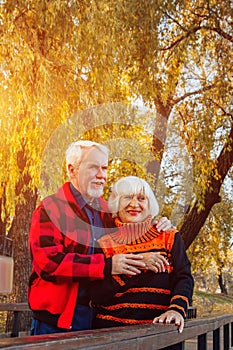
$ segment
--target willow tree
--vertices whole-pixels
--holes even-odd
[[[187,206],[189,210],[181,228],[186,247],[190,246],[203,225],[213,205],[221,200],[220,191],[223,182],[232,166],[233,157],[232,86],[232,8],[230,0],[224,0],[220,4],[213,1],[180,1],[127,0],[121,1],[112,0],[103,2],[91,1],[86,18],[86,29],[90,31],[91,47],[88,56],[93,64],[90,76],[86,75],[87,82],[92,77],[98,78],[105,66],[106,82],[117,71],[114,82],[123,93],[130,99],[140,98],[148,106],[155,110],[158,116],[153,124],[154,134],[151,143],[151,150],[154,154],[154,161],[148,164],[148,170],[155,173],[157,179],[165,148],[168,122],[173,118],[180,129],[180,135],[189,152],[192,164],[194,183],[194,201]]]
[[[109,16],[115,8],[114,14],[117,25],[121,30],[119,34],[117,51],[124,68],[122,79],[131,89],[132,95],[142,98],[144,102],[152,108],[155,108],[161,117],[155,126],[155,130],[152,148],[162,159],[166,140],[167,123],[173,117],[180,128],[180,134],[188,149],[192,160],[194,179],[194,201],[188,205],[190,209],[181,228],[186,247],[190,246],[203,225],[213,205],[221,201],[220,194],[221,186],[233,163],[233,122],[232,99],[232,46],[233,38],[232,3],[228,0],[224,0],[220,3],[215,1],[146,1],[127,1],[109,2]]]
[[[1,211],[0,220],[1,233],[13,237],[15,266],[13,291],[11,298],[19,302],[26,301],[26,289],[30,267],[27,240],[30,218],[38,197],[38,187],[40,183],[41,161],[46,146],[56,128],[76,111],[104,101],[121,99],[121,92],[116,83],[113,88],[112,82],[118,74],[117,70],[111,73],[111,79],[106,79],[107,75],[105,68],[98,59],[97,52],[93,52],[93,29],[89,16],[90,10],[89,2],[63,1],[33,1],[28,0],[16,1],[8,0],[0,3],[0,33],[1,37],[0,52],[0,118],[1,148],[0,207]],[[100,71],[98,75],[93,67],[97,62]],[[57,153],[61,152],[57,144]]]

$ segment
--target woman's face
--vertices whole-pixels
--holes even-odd
[[[118,215],[122,222],[127,223],[135,223],[145,221],[146,219],[149,215],[150,214],[149,209],[149,202],[147,197],[142,193],[139,194],[123,195],[120,197],[119,206],[119,210]]]

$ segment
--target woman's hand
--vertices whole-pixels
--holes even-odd
[[[154,318],[153,323],[162,323],[169,324],[172,322],[174,322],[180,334],[183,330],[184,326],[184,319],[181,314],[176,311],[172,310],[169,310],[167,311],[159,316],[159,317]]]
[[[171,228],[172,227],[173,227],[170,220],[166,217],[163,217],[158,220],[155,220],[151,223],[156,226],[156,227],[159,232],[161,231],[165,231]]]
[[[169,263],[167,259],[162,255],[160,253],[154,252],[143,252],[145,253],[140,253],[141,256],[143,256],[143,262],[146,264],[145,269],[150,270],[156,273],[163,272],[165,272],[166,268],[165,267],[169,265]]]
[[[146,268],[146,264],[144,260],[143,259],[143,254],[134,254],[130,253],[132,254],[118,254],[113,256],[112,259],[112,270],[111,274],[113,275],[122,274],[126,274],[134,276],[135,275],[141,273],[141,270]]]

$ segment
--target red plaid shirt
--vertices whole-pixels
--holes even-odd
[[[86,277],[91,280],[104,278],[104,272],[110,273],[111,264],[107,264],[103,254],[96,254],[88,255],[87,251],[90,240],[90,225],[87,217],[83,210],[81,210],[74,198],[67,181],[56,193],[44,199],[34,212],[32,217],[29,238],[29,243],[32,259],[32,273],[30,279],[28,291],[28,296],[29,304],[32,310],[44,310],[54,315],[58,315],[58,319],[57,326],[63,328],[70,328],[77,299],[80,278]],[[107,203],[101,197],[100,201],[100,206],[102,210],[100,214],[104,224],[109,225],[111,221],[110,215],[105,213],[107,210]]]

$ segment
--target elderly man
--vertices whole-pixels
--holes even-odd
[[[66,166],[70,181],[66,183],[54,194],[45,198],[34,211],[31,221],[29,237],[29,244],[32,260],[32,272],[30,278],[28,290],[28,301],[33,313],[31,335],[55,333],[69,331],[90,329],[93,317],[93,310],[90,306],[89,283],[93,280],[101,279],[110,274],[115,275],[125,273],[129,275],[139,274],[144,267],[143,257],[139,254],[119,254],[107,259],[103,254],[96,254],[94,250],[95,243],[105,232],[104,228],[113,226],[112,218],[108,211],[106,202],[102,197],[104,186],[107,179],[108,157],[108,149],[103,145],[89,141],[79,141],[71,144],[66,151]],[[171,224],[164,220],[159,223],[160,230]]]

